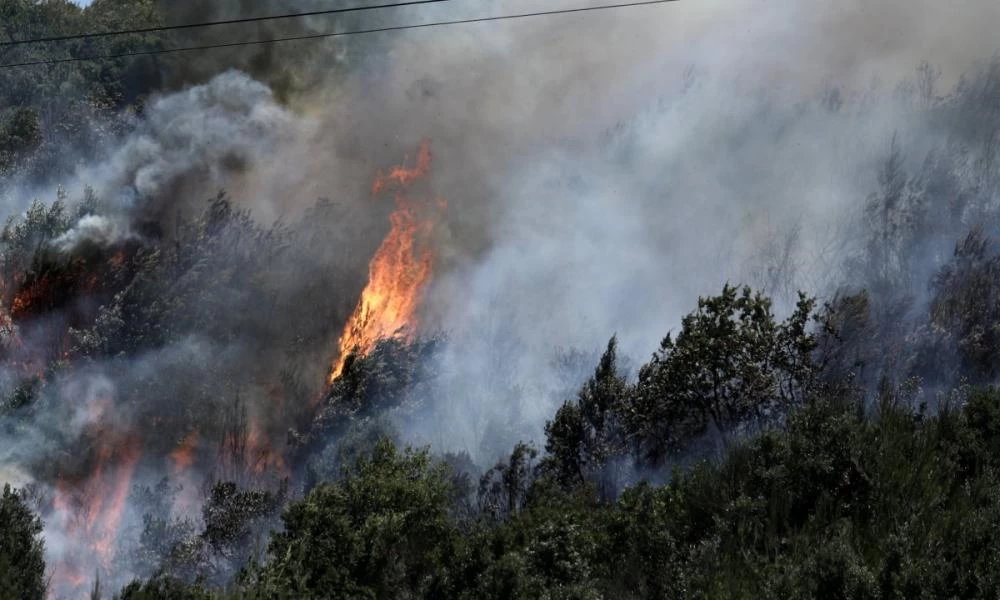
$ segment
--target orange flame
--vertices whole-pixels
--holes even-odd
[[[290,473],[283,457],[272,448],[271,441],[259,422],[255,419],[250,422],[249,434],[247,441],[249,465],[255,474],[260,475],[270,470],[284,477],[288,477]]]
[[[170,458],[173,463],[175,475],[182,473],[194,463],[194,451],[198,443],[198,431],[193,431],[187,436],[180,443],[170,454]]]
[[[346,324],[339,343],[339,353],[328,378],[329,385],[342,374],[346,359],[351,351],[363,356],[372,350],[379,339],[394,336],[411,337],[417,324],[416,315],[422,292],[432,276],[434,256],[429,242],[436,221],[425,209],[429,203],[410,200],[406,194],[407,189],[416,182],[425,178],[431,170],[432,158],[429,140],[423,140],[420,146],[415,166],[409,168],[402,166],[393,167],[387,175],[379,172],[372,187],[372,195],[378,195],[394,184],[397,188],[394,196],[397,208],[390,216],[391,229],[369,264],[369,280],[354,312]],[[439,210],[446,206],[443,198],[434,203]]]
[[[181,489],[174,501],[172,509],[175,514],[186,514],[191,512],[198,504],[197,488],[195,480],[190,470],[195,461],[195,454],[199,444],[199,432],[195,429],[185,437],[169,455],[169,459],[172,464],[172,472],[175,483],[179,484]]]
[[[133,475],[141,456],[141,441],[134,433],[114,440],[109,432],[101,432],[101,440],[97,449],[97,463],[92,473],[81,482],[70,482],[61,478],[57,484],[52,508],[65,521],[67,533],[92,552],[91,557],[76,553],[55,566],[54,585],[64,591],[77,590],[86,582],[83,573],[98,565],[106,571],[111,569],[116,539],[120,530]]]
[[[103,509],[103,521],[96,545],[96,549],[102,560],[103,566],[110,568],[114,541],[118,533],[131,484],[132,476],[140,457],[141,448],[138,437],[133,435],[128,437],[116,450],[119,455],[119,461],[111,476],[112,482],[106,504],[102,501],[98,500],[98,510]]]
[[[32,285],[27,287],[19,292],[13,299],[11,303],[10,315],[15,321],[27,315],[38,302],[51,295],[49,282],[44,278]]]

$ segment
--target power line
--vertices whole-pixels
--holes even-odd
[[[215,44],[101,55],[0,64],[0,69],[88,61],[106,60],[131,57],[156,55],[192,51],[281,43],[285,42],[399,31],[453,25],[478,23],[577,13],[672,3],[680,0],[646,0],[617,4],[525,13],[518,14],[444,21],[419,24],[393,26],[328,33],[304,35],[261,40]]]
[[[165,26],[152,27],[140,29],[120,30],[69,35],[19,40],[0,41],[0,47],[81,39],[88,39],[133,34],[139,34],[170,31],[228,25],[283,20],[313,16],[318,16],[377,10],[447,2],[452,0],[413,0],[386,4],[323,10],[267,16]]]

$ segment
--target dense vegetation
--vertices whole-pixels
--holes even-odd
[[[130,115],[140,110],[145,97],[160,84],[159,71],[155,59],[118,59],[110,61],[53,64],[43,68],[25,67],[0,69],[0,178],[20,177],[32,182],[57,177],[73,166],[75,161],[67,161],[67,154],[80,156],[111,141],[128,127]],[[159,23],[160,15],[153,0],[97,0],[86,11],[71,2],[57,1],[10,0],[0,7],[0,41],[71,35],[84,31],[124,30],[154,26]],[[162,47],[154,35],[145,34],[67,41],[51,44],[8,45],[0,49],[0,63],[15,64],[76,58],[96,55],[129,53],[141,48]]]
[[[42,525],[39,519],[31,510],[22,496],[8,485],[4,485],[0,502],[0,564],[0,587],[8,598],[43,598],[46,590],[45,581],[44,543],[41,538]]]
[[[787,313],[777,316],[768,290],[729,285],[698,301],[643,365],[629,369],[613,337],[549,417],[538,445],[521,442],[485,473],[465,454],[439,454],[407,446],[397,424],[426,417],[441,375],[434,367],[448,336],[384,340],[367,356],[351,356],[340,379],[320,391],[338,333],[363,286],[364,264],[378,236],[360,227],[330,239],[357,216],[336,201],[320,200],[302,218],[265,227],[223,192],[136,237],[63,249],[62,243],[82,222],[119,216],[95,194],[39,201],[8,221],[0,234],[0,355],[6,367],[0,382],[0,432],[16,449],[5,454],[49,486],[94,470],[95,457],[141,434],[145,466],[176,451],[184,439],[220,440],[217,455],[202,448],[189,461],[211,476],[200,505],[180,516],[173,510],[186,492],[168,479],[129,490],[137,521],[113,561],[134,581],[118,591],[95,577],[92,596],[139,600],[253,598],[793,598],[870,599],[1000,597],[1000,390],[992,387],[1000,370],[1000,213],[996,134],[1000,129],[1000,60],[966,76],[948,96],[937,95],[935,71],[925,64],[903,94],[942,142],[919,157],[893,137],[877,170],[877,189],[864,201],[853,250],[837,257],[851,278],[824,303],[804,293]],[[59,179],[83,155],[126,133],[150,93],[226,65],[222,61],[183,73],[156,59],[138,59],[0,72],[0,181],[7,186]],[[37,484],[16,490],[5,484],[0,501],[0,598],[44,598],[49,583],[40,515],[54,506]],[[15,0],[0,6],[0,40],[157,24],[163,14],[154,1],[96,0],[86,11],[64,1]],[[129,51],[162,43],[150,35],[0,49],[0,61],[19,62]],[[113,381],[118,422],[102,412],[100,392],[74,390],[87,410],[61,402],[67,373],[89,382]],[[854,119],[838,91],[830,90],[810,109]],[[260,442],[289,438],[287,454]],[[309,83],[275,76],[287,91]],[[500,439],[517,439],[517,427],[506,422]],[[588,353],[569,354],[566,364],[590,360]]]
[[[614,500],[602,500],[594,483],[564,486],[530,468],[531,453],[516,449],[509,462],[484,477],[478,493],[479,511],[468,511],[470,490],[444,463],[418,451],[402,451],[384,439],[337,481],[321,484],[284,510],[282,532],[271,539],[265,566],[247,571],[234,597],[343,598],[377,597],[620,598],[889,598],[992,597],[1000,591],[995,562],[1000,491],[996,479],[1000,438],[1000,393],[990,389],[952,400],[933,417],[913,407],[905,391],[886,389],[868,411],[857,397],[818,395],[791,412],[785,426],[764,432],[731,449],[719,464],[703,463],[675,474],[667,485],[637,484]],[[199,598],[205,593],[163,575],[125,589],[123,598]]]

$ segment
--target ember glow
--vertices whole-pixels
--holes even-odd
[[[180,515],[189,514],[196,510],[199,501],[198,488],[192,469],[195,461],[200,440],[198,431],[196,430],[188,434],[169,455],[173,479],[180,489],[172,508],[175,514]]]
[[[191,467],[194,462],[194,452],[198,443],[198,431],[192,431],[189,435],[184,438],[177,447],[169,456],[173,464],[173,470],[175,475],[179,475]]]
[[[369,280],[351,317],[346,324],[339,343],[339,354],[328,378],[329,385],[342,374],[347,358],[352,352],[362,356],[370,352],[379,339],[397,336],[411,339],[417,325],[417,312],[422,294],[433,273],[434,256],[430,241],[437,218],[446,205],[445,199],[411,194],[413,185],[425,179],[430,172],[433,160],[429,140],[423,140],[420,146],[415,165],[409,168],[404,165],[395,167],[387,173],[379,173],[372,186],[372,194],[377,195],[393,189],[397,209],[390,215],[391,229],[369,264]]]

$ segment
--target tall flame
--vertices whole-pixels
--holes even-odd
[[[59,480],[53,502],[54,512],[65,525],[66,532],[83,543],[92,552],[90,556],[68,555],[54,569],[54,586],[62,592],[81,592],[80,588],[86,581],[86,571],[95,566],[109,572],[113,566],[115,544],[120,531],[133,475],[141,455],[141,443],[139,437],[133,434],[116,435],[102,430],[96,451],[96,463],[94,471],[81,481]]]
[[[429,174],[433,162],[429,140],[422,140],[414,167],[398,166],[385,173],[379,172],[372,186],[372,195],[378,195],[393,187],[396,209],[390,216],[391,228],[369,264],[369,280],[351,317],[346,324],[339,343],[339,353],[328,378],[330,385],[343,371],[346,359],[353,352],[363,356],[371,351],[379,339],[394,336],[411,337],[417,325],[417,311],[422,292],[432,276],[434,259],[430,239],[436,220],[431,208],[442,210],[447,205],[443,199],[437,198],[432,202],[410,198],[407,194],[413,184],[423,179]]]

